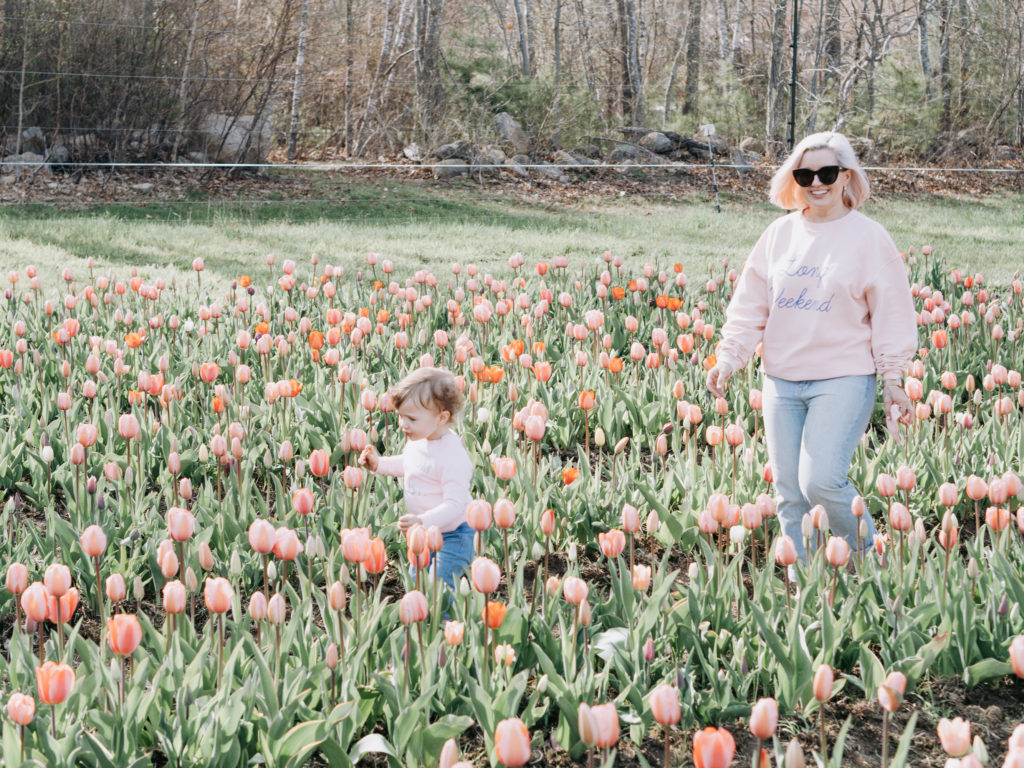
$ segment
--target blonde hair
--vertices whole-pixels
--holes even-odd
[[[821,149],[829,149],[835,153],[838,164],[851,173],[849,182],[843,190],[843,201],[854,210],[864,203],[870,195],[870,184],[849,141],[843,134],[832,132],[822,132],[807,136],[795,146],[791,153],[772,177],[769,195],[770,201],[777,206],[787,210],[799,209],[803,207],[792,172],[802,160],[806,152]]]
[[[391,388],[390,393],[397,410],[406,400],[427,407],[434,408],[437,412],[448,411],[453,422],[462,409],[464,400],[453,374],[446,370],[434,367],[421,367],[412,372]]]

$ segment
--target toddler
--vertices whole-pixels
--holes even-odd
[[[404,496],[407,513],[399,518],[399,528],[404,533],[418,523],[426,527],[436,525],[443,534],[443,545],[431,565],[434,577],[442,579],[453,589],[455,581],[469,565],[473,556],[474,531],[466,521],[466,508],[470,501],[471,462],[461,440],[449,427],[462,409],[463,398],[451,373],[440,368],[422,367],[407,376],[391,389],[400,428],[408,440],[401,454],[393,456],[379,456],[371,444],[360,453],[359,462],[375,473],[404,477]]]

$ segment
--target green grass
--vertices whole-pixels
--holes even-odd
[[[272,187],[260,201],[211,198],[201,190],[189,190],[180,201],[85,206],[75,209],[33,204],[0,208],[0,264],[9,269],[34,263],[45,276],[69,266],[80,271],[91,256],[99,268],[137,267],[144,278],[190,276],[193,257],[205,257],[208,279],[229,279],[248,272],[257,280],[270,280],[265,255],[305,260],[315,251],[324,263],[342,264],[349,270],[360,268],[369,250],[393,261],[400,276],[424,265],[437,271],[455,261],[499,271],[513,252],[523,252],[529,263],[559,254],[589,258],[605,251],[666,266],[679,261],[695,279],[705,274],[705,265],[726,259],[740,265],[764,227],[781,212],[767,204],[724,197],[722,212],[717,213],[709,196],[687,193],[677,201],[634,196],[566,202],[541,196],[534,200],[467,183],[446,186],[408,181],[349,183],[326,180],[312,184],[308,198],[286,199]],[[1019,267],[1024,236],[1024,195],[980,199],[872,200],[864,211],[887,227],[901,250],[930,243],[947,265],[984,272],[989,282],[1005,283]]]

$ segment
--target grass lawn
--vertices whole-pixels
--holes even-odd
[[[522,252],[530,263],[559,254],[589,258],[604,251],[665,266],[679,261],[695,279],[704,276],[707,263],[741,263],[764,227],[781,212],[768,204],[724,195],[721,214],[708,196],[688,193],[674,200],[631,195],[572,198],[549,194],[531,196],[509,187],[487,188],[468,182],[453,185],[401,180],[348,182],[325,179],[315,181],[304,198],[282,199],[272,191],[260,200],[209,198],[201,191],[187,190],[180,200],[64,207],[48,203],[0,207],[0,265],[11,269],[34,263],[45,277],[66,267],[81,270],[90,256],[99,268],[135,266],[144,278],[189,273],[193,257],[204,256],[207,271],[203,279],[231,279],[247,272],[257,280],[270,280],[265,255],[305,260],[315,251],[323,262],[358,269],[369,250],[393,261],[400,276],[421,265],[439,271],[455,260],[499,271],[513,252]],[[1021,267],[1024,238],[1024,195],[1010,195],[970,200],[944,198],[871,200],[864,211],[885,225],[903,251],[930,243],[947,265],[983,272],[990,283],[1004,283]]]

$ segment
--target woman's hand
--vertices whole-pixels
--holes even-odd
[[[371,472],[376,472],[379,460],[379,457],[375,449],[372,445],[367,445],[362,451],[358,459],[359,465],[368,467]]]
[[[728,380],[733,375],[734,371],[731,366],[722,362],[719,362],[708,371],[706,382],[706,386],[710,393],[717,398],[724,398]]]
[[[914,419],[914,408],[912,402],[899,382],[895,380],[885,381],[883,393],[884,408],[887,415],[891,413],[894,405],[898,410],[898,420],[904,424],[911,424]]]

